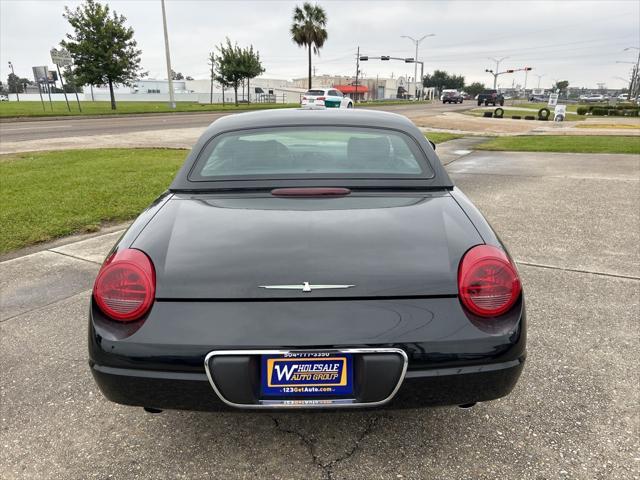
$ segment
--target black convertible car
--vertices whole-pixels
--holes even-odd
[[[276,110],[228,116],[215,121],[199,139],[167,192],[138,217],[110,252],[95,281],[90,309],[89,350],[91,372],[105,396],[112,401],[156,411],[164,408],[207,410],[226,408],[254,409],[375,407],[387,404],[394,408],[449,404],[464,405],[500,398],[513,390],[525,360],[525,312],[520,280],[513,261],[483,216],[453,184],[424,135],[405,116],[364,110]]]

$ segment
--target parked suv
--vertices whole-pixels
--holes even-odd
[[[494,106],[498,104],[503,107],[504,103],[504,96],[496,90],[492,89],[493,90],[485,90],[480,94],[478,95],[477,100],[477,105],[480,106],[483,102],[486,107],[490,104]]]
[[[443,104],[448,103],[463,103],[463,98],[462,94],[457,91],[448,91],[443,93],[442,98],[442,102]]]

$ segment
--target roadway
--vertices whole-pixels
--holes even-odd
[[[12,122],[0,122],[0,143],[11,142],[24,142],[36,140],[103,135],[113,135],[136,132],[155,131],[174,129],[206,127],[219,117],[231,114],[227,112],[212,112],[208,113],[161,114],[108,116],[98,118],[88,118],[76,117],[67,119],[62,117],[56,119]],[[471,108],[476,105],[471,101],[458,105],[442,104],[438,101],[430,104],[415,104],[368,107],[402,114],[410,118],[417,116],[435,116],[447,111],[458,111]]]

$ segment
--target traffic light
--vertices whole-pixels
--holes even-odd
[[[410,57],[411,58],[406,58],[404,59],[405,63],[412,63],[414,62],[414,58]]]
[[[532,67],[525,67],[524,69],[525,71],[529,71],[532,70]]]
[[[368,61],[369,57],[367,56],[360,56],[359,59],[361,61]]]
[[[382,56],[379,58],[383,61],[387,61],[390,60],[390,56]]]
[[[514,73],[514,70],[512,69],[508,70],[506,70],[506,73]]]

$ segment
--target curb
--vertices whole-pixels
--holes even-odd
[[[8,252],[0,255],[0,263],[54,248],[55,248],[108,234],[121,230],[125,230],[130,226],[131,222],[125,222],[106,226],[95,232],[75,234],[59,238],[49,242],[41,243]]]

